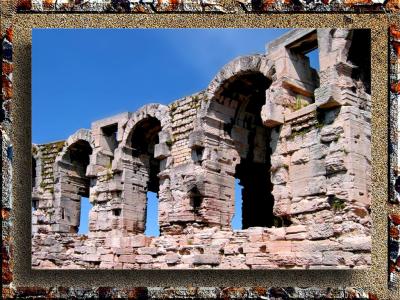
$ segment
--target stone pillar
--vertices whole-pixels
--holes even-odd
[[[347,55],[351,44],[350,35],[350,30],[344,29],[318,29],[318,36],[320,68],[320,86],[315,91],[315,102],[318,107],[323,108],[329,108],[344,105],[352,105],[352,93],[351,89],[354,85],[353,79],[351,78],[351,74],[355,66],[347,62]],[[350,97],[346,97],[345,93],[351,95]]]
[[[57,187],[57,183],[55,180],[55,160],[62,150],[64,146],[64,141],[59,141],[59,142],[37,145],[34,155],[37,161],[35,184],[32,193],[32,200],[36,208],[32,215],[33,226],[32,229],[34,233],[40,231],[44,233],[47,232],[69,232],[69,227],[61,225],[60,216],[60,201],[57,201],[55,195]]]

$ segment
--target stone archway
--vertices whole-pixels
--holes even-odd
[[[170,128],[171,121],[168,107],[164,105],[160,104],[152,103],[142,107],[132,114],[127,123],[124,131],[121,147],[129,147],[132,132],[135,126],[142,120],[151,117],[159,120],[161,126],[163,131],[168,131]]]
[[[82,129],[77,132],[68,138],[62,150],[55,160],[54,172],[55,176],[55,188],[54,193],[55,213],[58,217],[58,221],[59,228],[55,231],[77,233],[80,223],[81,197],[89,198],[90,190],[90,178],[85,174],[90,161],[90,156],[93,150],[93,143],[90,131]]]
[[[204,205],[207,209],[204,217],[209,225],[218,224],[229,229],[234,210],[234,184],[235,178],[240,180],[242,187],[242,227],[246,228],[255,226],[268,227],[276,225],[273,213],[274,198],[271,192],[272,188],[270,171],[271,165],[271,129],[265,126],[261,114],[262,108],[265,104],[267,91],[274,80],[274,64],[261,55],[239,57],[224,67],[210,84],[207,90],[209,102],[206,108],[202,113],[200,125],[196,130],[196,135],[206,136],[203,150],[206,154],[206,161],[203,165],[205,170],[203,190],[200,191]],[[197,132],[203,131],[202,135]],[[219,191],[216,195],[215,191]]]
[[[146,228],[147,192],[153,192],[158,194],[160,190],[160,183],[158,175],[162,168],[161,161],[166,157],[158,155],[158,147],[160,142],[165,143],[165,140],[160,140],[159,135],[168,135],[168,129],[170,123],[168,109],[166,106],[159,104],[151,104],[143,107],[133,114],[129,120],[125,129],[121,145],[117,151],[121,157],[121,164],[119,167],[122,172],[123,186],[123,192],[122,196],[124,203],[120,213],[121,223],[124,230],[134,233],[144,233]]]
[[[265,227],[269,227],[273,225],[273,213],[272,215],[274,201],[271,193],[272,187],[270,172],[271,163],[270,159],[271,155],[271,149],[269,145],[271,133],[269,128],[263,125],[260,112],[265,102],[265,92],[272,82],[259,72],[245,72],[230,79],[229,84],[226,84],[218,97],[228,98],[238,102],[232,122],[225,124],[225,130],[232,140],[234,147],[238,153],[239,157],[236,164],[234,177],[239,180],[242,190],[241,195],[235,195],[237,198],[241,196],[242,202],[242,229],[256,226]]]

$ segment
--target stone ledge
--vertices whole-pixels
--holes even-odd
[[[285,120],[285,122],[289,122],[306,115],[316,111],[317,107],[318,106],[314,103],[313,103],[309,105],[296,111],[295,111],[284,116]]]

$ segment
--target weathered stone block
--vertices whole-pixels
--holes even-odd
[[[350,237],[346,237],[339,239],[339,242],[343,245],[343,249],[349,251],[370,251],[371,249],[371,237],[367,236],[348,236]]]
[[[298,150],[293,153],[291,159],[291,163],[295,165],[304,164],[310,161],[310,152],[308,148],[304,148]]]
[[[294,233],[307,232],[307,227],[303,225],[294,225],[290,226],[285,229],[288,234]]]
[[[325,160],[325,164],[326,172],[327,174],[331,174],[346,171],[347,169],[345,162],[346,158],[344,153],[340,152],[336,152],[336,153],[327,156]]]
[[[285,241],[281,240],[283,241],[272,241],[265,243],[259,247],[259,252],[274,253],[291,253],[292,251],[292,241]]]
[[[207,254],[202,254],[198,255],[194,255],[193,258],[193,264],[198,265],[216,265],[220,264],[221,259],[219,255]]]
[[[273,184],[277,184],[277,185],[286,183],[288,181],[289,177],[288,171],[287,168],[283,167],[280,167],[275,171],[271,173],[271,181]]]
[[[353,254],[349,252],[341,251],[326,251],[324,252],[323,253],[323,264],[326,265],[335,266],[344,265],[347,259],[350,259]]]
[[[103,254],[105,255],[101,255],[100,260],[103,262],[113,262],[114,260],[114,254]]]
[[[146,237],[143,235],[136,235],[138,236],[133,236],[129,237],[128,245],[131,247],[136,248],[142,247],[146,246]]]
[[[123,263],[135,263],[136,261],[136,255],[132,254],[128,254],[126,255],[120,255],[118,258],[118,262]]]
[[[271,128],[280,125],[284,123],[283,107],[270,103],[266,103],[262,108],[261,115],[264,125]]]
[[[85,254],[82,256],[82,260],[85,261],[96,262],[100,261],[100,255],[96,254]]]
[[[334,235],[333,224],[329,223],[325,223],[323,224],[315,224],[309,227],[309,238],[312,239],[326,239]]]
[[[304,232],[300,232],[302,233],[298,233],[288,234],[285,236],[286,240],[303,240],[307,239],[308,235],[308,233]]]
[[[290,182],[290,184],[292,188],[292,193],[293,197],[302,197],[315,195],[322,194],[326,193],[326,177],[324,176],[313,177],[305,178]]]
[[[296,264],[301,266],[305,266],[320,265],[324,263],[323,258],[323,256],[321,252],[297,252],[295,253],[296,259]]]
[[[310,104],[298,110],[285,115],[285,122],[289,122],[308,115],[315,112],[316,108],[316,106],[313,102],[313,104]]]
[[[328,125],[321,129],[321,142],[326,143],[338,140],[340,136],[344,133],[344,130],[342,126],[332,126]]]
[[[153,258],[151,255],[136,255],[135,258],[136,262],[142,264],[152,263],[154,259]]]
[[[342,105],[340,91],[336,87],[329,85],[322,85],[314,91],[316,105],[320,108],[326,108],[326,109],[340,106]]]
[[[154,150],[154,158],[159,159],[164,159],[170,156],[171,155],[170,148],[166,143],[158,143],[160,144],[156,144]]]
[[[291,205],[289,210],[289,214],[294,214],[307,213],[323,209],[324,208],[330,208],[327,198],[323,197],[314,197],[316,198],[311,197],[310,199],[305,199]]]
[[[175,264],[179,262],[180,258],[178,254],[174,253],[169,253],[165,255],[165,262],[168,264]]]
[[[144,247],[142,248],[138,248],[138,254],[151,255],[156,255],[158,253],[158,249],[155,247]]]

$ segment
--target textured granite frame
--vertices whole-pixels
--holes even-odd
[[[67,0],[18,0],[17,7],[18,12],[90,12],[112,12],[135,13],[183,12],[225,12],[234,13],[240,10],[247,12],[354,12],[383,12],[389,10],[393,11],[400,8],[400,4],[398,0],[343,0],[339,1],[325,0],[312,1],[302,0],[234,0],[230,1],[222,0],[75,0],[71,1]]]
[[[399,110],[400,90],[400,29],[394,25],[392,25],[389,30],[389,40],[390,70],[389,74],[390,94],[390,124],[389,129],[390,135],[389,154],[390,158],[389,169],[390,186],[389,189],[389,202],[395,204],[399,204],[400,198],[400,185],[396,184],[396,180],[400,181],[399,166],[399,158],[398,160],[399,151],[398,138],[400,125],[398,119],[399,115],[398,108]]]
[[[184,284],[189,287],[155,287],[159,279],[169,276],[169,272],[144,273],[149,276],[147,287],[94,287],[98,282],[93,278],[95,274],[85,274],[86,287],[76,283],[68,287],[63,284],[51,287],[55,274],[62,276],[59,272],[42,272],[42,280],[51,279],[49,283],[37,288],[32,285],[23,287],[18,279],[19,274],[13,269],[13,240],[20,238],[10,233],[19,233],[13,225],[13,217],[19,213],[13,209],[11,190],[13,149],[10,136],[12,131],[18,126],[24,125],[23,121],[14,118],[14,128],[11,125],[11,105],[13,97],[13,63],[12,52],[13,32],[10,26],[16,7],[5,7],[9,1],[3,1],[2,6],[2,101],[1,124],[2,190],[2,269],[3,297],[54,297],[61,298],[72,297],[83,298],[87,297],[160,298],[186,297],[197,298],[220,298],[279,297],[284,299],[325,297],[361,299],[377,299],[374,293],[383,299],[399,299],[399,290],[395,289],[391,292],[381,286],[385,279],[372,277],[375,284],[380,284],[379,288],[370,287],[367,283],[361,284],[373,293],[357,288],[325,288],[335,284],[335,278],[346,279],[353,277],[347,272],[334,272],[332,281],[323,281],[320,288],[287,288],[239,287],[244,280],[237,280],[236,276],[247,277],[245,281],[254,286],[262,285],[262,277],[270,276],[274,283],[275,272],[239,272],[231,271],[219,274],[180,272],[182,276],[190,276],[195,286],[206,286],[208,282],[215,282],[214,287],[191,287],[187,280]],[[271,11],[278,12],[304,10],[310,11],[381,12],[389,10],[392,16],[385,25],[399,23],[399,17],[392,14],[400,5],[400,1],[387,1],[384,5],[362,0],[360,1],[346,1],[340,5],[323,1],[317,5],[313,2],[303,6],[304,1],[266,1],[262,3],[262,9],[256,9],[256,2],[249,3],[252,11]],[[211,6],[215,5],[222,7],[224,12],[240,14],[250,9],[243,1],[219,5],[218,1],[202,6]],[[335,23],[338,27],[347,25],[360,26],[360,22],[355,22],[356,16],[346,15],[326,15],[326,19],[337,18],[339,22]],[[126,9],[119,9],[129,0],[104,1],[79,1],[59,0],[57,3],[68,2],[76,5],[89,4],[95,2],[112,2],[118,4],[117,9],[106,12],[121,11],[126,13]],[[18,1],[18,12],[33,13],[32,2],[56,3],[52,0],[42,1]],[[236,18],[223,17],[217,18],[212,15],[207,17],[210,26],[219,27]],[[314,286],[321,282],[321,277],[329,276],[328,272],[306,271]],[[186,1],[170,1],[170,11],[196,11],[185,6]],[[300,277],[307,273],[297,272],[285,272],[289,282],[297,282],[304,286]],[[399,208],[382,204],[379,199],[379,211],[383,214],[390,212],[399,213]],[[156,18],[149,18],[145,15],[139,15],[144,21],[144,27],[160,26]],[[241,24],[248,24],[247,27],[257,26],[257,21],[266,22],[261,16],[254,16],[254,21],[243,20]],[[392,93],[398,93],[399,78],[391,78]],[[380,199],[387,197],[387,184],[376,191]],[[386,229],[373,236],[375,245],[383,242],[379,236],[388,234]],[[49,5],[46,9],[52,12],[65,12],[67,8]],[[85,12],[104,11],[104,9],[95,9],[89,6],[80,6],[80,10]],[[380,117],[387,118],[385,103],[381,103],[384,107],[376,111]],[[227,281],[237,287],[215,287],[223,286],[224,278],[228,275],[232,279]],[[387,161],[386,157],[378,159],[382,152],[373,150],[373,157],[382,162]],[[93,16],[92,25],[98,20],[113,15]],[[63,275],[70,278],[83,273],[73,271]],[[378,254],[386,257],[385,246],[382,253],[373,252],[373,260]],[[378,141],[387,144],[387,136],[382,136]],[[170,15],[170,19],[179,21],[180,15]],[[22,181],[17,179],[13,186],[20,188]],[[377,179],[388,173],[383,174],[375,173],[373,179]],[[378,128],[385,132],[385,126],[381,121]],[[64,21],[74,17],[65,15],[60,17]],[[97,273],[104,278],[109,282],[103,271]],[[397,62],[391,60],[391,71]],[[25,69],[29,74],[30,65],[25,64]],[[379,13],[377,17],[382,23],[383,16]],[[18,85],[14,91],[17,95],[19,91]],[[370,24],[372,18],[369,18],[365,25]],[[112,278],[112,271],[105,271]],[[291,28],[290,21],[287,21],[286,26]],[[389,33],[398,32],[395,27]],[[396,251],[395,262],[400,255]],[[385,183],[385,179],[380,178],[379,182]],[[146,5],[144,1],[139,1],[140,5]],[[38,14],[26,16],[36,18]],[[385,60],[378,59],[379,62],[385,64]],[[71,6],[68,10],[73,10],[77,7]],[[388,92],[383,90],[384,95]],[[203,279],[208,276],[208,280]]]
[[[389,288],[394,289],[398,287],[400,270],[399,264],[400,260],[399,250],[400,244],[400,237],[399,233],[400,227],[400,216],[395,214],[389,215]]]
[[[400,124],[399,120],[400,82],[400,29],[399,25],[392,25],[389,30],[389,61],[390,65],[389,76],[389,84],[390,88],[389,97],[389,107],[390,111],[389,118],[389,133],[390,137],[389,142],[389,202],[394,213],[389,216],[389,288],[395,290],[399,288],[400,264],[400,213],[399,215],[400,187],[398,182],[396,185],[396,181],[400,181],[399,170],[399,132]]]

